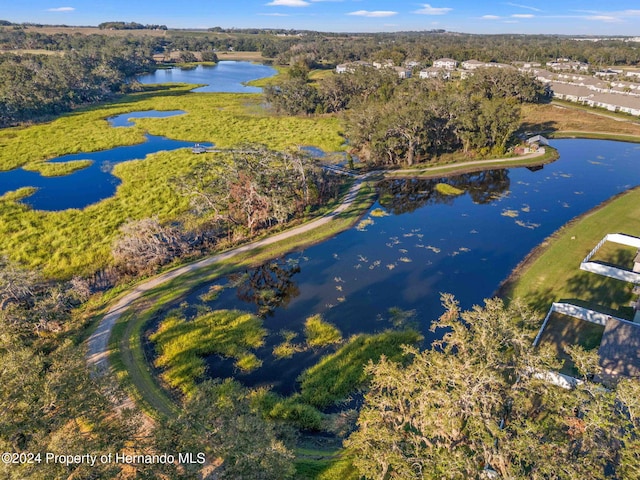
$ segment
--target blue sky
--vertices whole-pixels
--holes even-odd
[[[547,33],[640,36],[640,1],[619,0],[608,2],[589,0],[558,0],[554,2],[475,0],[433,0],[429,3],[398,0],[135,0],[0,0],[0,18],[16,22],[31,22],[51,24],[92,25],[111,20],[135,21],[141,23],[165,24],[172,28],[245,27],[295,28],[325,31],[349,31],[358,32],[441,29],[452,31],[474,33]]]

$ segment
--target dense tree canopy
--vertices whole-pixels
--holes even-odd
[[[580,356],[584,383],[571,391],[546,383],[535,374],[553,368],[555,362],[550,352],[533,348],[531,340],[535,318],[525,309],[516,304],[506,307],[498,300],[488,300],[484,306],[460,314],[457,303],[449,296],[444,296],[446,313],[431,327],[447,333],[428,350],[422,352],[411,348],[406,349],[406,362],[401,364],[382,359],[378,364],[369,364],[368,371],[373,378],[358,420],[358,429],[348,440],[347,447],[359,472],[368,479],[459,478],[471,479],[490,478],[533,479],[636,478],[639,474],[638,432],[640,428],[637,397],[640,392],[640,383],[636,380],[623,381],[612,391],[590,382],[591,375],[597,371],[597,360],[576,348],[576,357]]]

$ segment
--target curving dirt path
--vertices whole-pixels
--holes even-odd
[[[360,177],[347,193],[341,204],[330,213],[313,221],[270,237],[238,247],[223,253],[218,254],[164,273],[143,282],[138,285],[111,306],[87,341],[87,362],[90,368],[99,375],[104,373],[109,369],[108,357],[109,353],[108,344],[112,330],[116,322],[132,303],[149,291],[160,285],[186,273],[194,271],[231,258],[241,253],[247,252],[256,248],[266,246],[312,230],[331,221],[338,215],[350,207],[355,200],[364,180],[375,172]]]
[[[488,159],[471,161],[459,163],[454,163],[445,165],[429,167],[417,169],[407,169],[393,170],[386,172],[389,176],[393,176],[397,174],[421,174],[427,172],[431,172],[436,173],[440,170],[447,170],[452,168],[461,169],[471,166],[476,166],[484,164],[488,164],[491,166],[495,163],[504,163],[540,157],[546,153],[546,149],[542,148],[535,152],[524,155],[513,157],[494,159]]]

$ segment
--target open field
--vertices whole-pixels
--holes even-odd
[[[47,35],[62,34],[74,35],[78,34],[85,35],[97,35],[120,36],[145,36],[164,37],[169,35],[169,30],[150,30],[146,29],[132,30],[115,30],[101,29],[97,27],[85,26],[30,26],[25,29],[28,32],[33,32]]]
[[[263,56],[261,52],[257,51],[256,52],[242,51],[218,51],[216,53],[220,61],[230,60],[237,61],[244,61],[261,62],[272,59]]]
[[[595,138],[608,138],[640,142],[640,120],[633,122],[629,116],[625,116],[626,120],[617,121],[602,115],[597,111],[590,111],[586,108],[572,105],[540,104],[523,104],[522,109],[522,122],[521,131],[540,132],[558,138],[565,136],[572,136]],[[598,135],[593,137],[589,135]]]
[[[615,197],[601,206],[574,220],[556,232],[529,255],[500,289],[499,295],[509,298],[522,298],[540,312],[546,312],[553,301],[563,301],[624,318],[630,318],[632,310],[628,303],[632,300],[632,286],[610,278],[579,270],[580,263],[593,247],[608,233],[619,232],[640,236],[640,186]]]
[[[56,51],[41,49],[13,49],[9,50],[5,49],[0,49],[0,54],[28,55],[64,55],[64,52],[60,51]]]

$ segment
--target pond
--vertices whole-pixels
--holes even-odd
[[[137,77],[138,81],[143,84],[176,83],[205,84],[204,86],[193,89],[194,92],[218,92],[241,93],[260,93],[262,88],[249,86],[244,83],[261,78],[270,77],[276,74],[277,70],[269,66],[240,61],[221,61],[214,66],[199,65],[195,67],[181,68],[158,69],[153,73]]]
[[[64,176],[48,177],[42,176],[38,172],[28,171],[20,168],[0,173],[0,195],[26,186],[38,188],[33,194],[21,201],[35,209],[47,211],[57,211],[73,208],[80,209],[114,195],[121,180],[112,174],[113,165],[127,161],[144,158],[149,154],[194,146],[193,142],[189,142],[169,139],[165,137],[146,134],[144,143],[128,146],[123,146],[103,151],[65,155],[47,161],[51,163],[57,163],[81,160],[92,160],[92,165]],[[184,114],[181,110],[166,112],[150,111],[148,112],[134,112],[120,115],[108,119],[113,126],[127,126],[134,125],[128,119],[150,117],[165,117]]]
[[[136,145],[118,147],[104,151],[66,155],[48,160],[49,163],[69,162],[79,160],[89,160],[93,163],[88,167],[64,176],[46,177],[37,172],[29,171],[20,168],[0,173],[0,196],[23,187],[36,187],[36,192],[20,201],[33,208],[45,211],[57,211],[73,208],[81,209],[114,195],[121,181],[112,174],[112,168],[116,164],[132,160],[145,158],[149,154],[193,146],[193,142],[182,141],[146,134],[146,142]],[[243,82],[258,78],[273,76],[277,71],[273,68],[248,62],[221,62],[217,65],[210,67],[200,66],[188,69],[157,70],[154,74],[146,75],[140,78],[141,83],[179,82],[200,84],[205,82],[207,86],[193,91],[222,92],[240,92],[244,93],[261,92],[260,88],[243,86]],[[130,119],[153,117],[160,118],[184,114],[186,113],[180,110],[163,112],[153,110],[123,114],[108,119],[113,127],[125,127],[133,125]]]
[[[640,183],[640,145],[590,140],[558,140],[551,143],[560,151],[560,160],[541,169],[500,169],[440,179],[422,180],[385,180],[378,185],[379,199],[358,225],[322,243],[210,284],[203,284],[185,299],[194,311],[196,305],[205,303],[212,309],[236,308],[261,314],[269,333],[265,345],[254,352],[263,363],[261,367],[246,375],[235,370],[231,360],[214,355],[207,357],[208,373],[214,377],[234,377],[251,387],[269,385],[282,395],[296,391],[296,377],[335,347],[303,351],[288,359],[276,359],[272,353],[273,347],[283,342],[281,330],[289,330],[299,334],[295,341],[304,343],[303,325],[306,318],[317,313],[339,328],[345,339],[354,334],[380,332],[403,320],[403,316],[389,312],[393,308],[414,312],[410,319],[425,336],[425,345],[435,338],[429,330],[431,321],[441,315],[440,292],[453,293],[465,309],[493,295],[499,285],[530,250],[565,223],[614,195]],[[459,196],[443,195],[435,186],[445,182],[465,192]],[[225,287],[215,300],[206,303],[200,299],[214,284]]]

